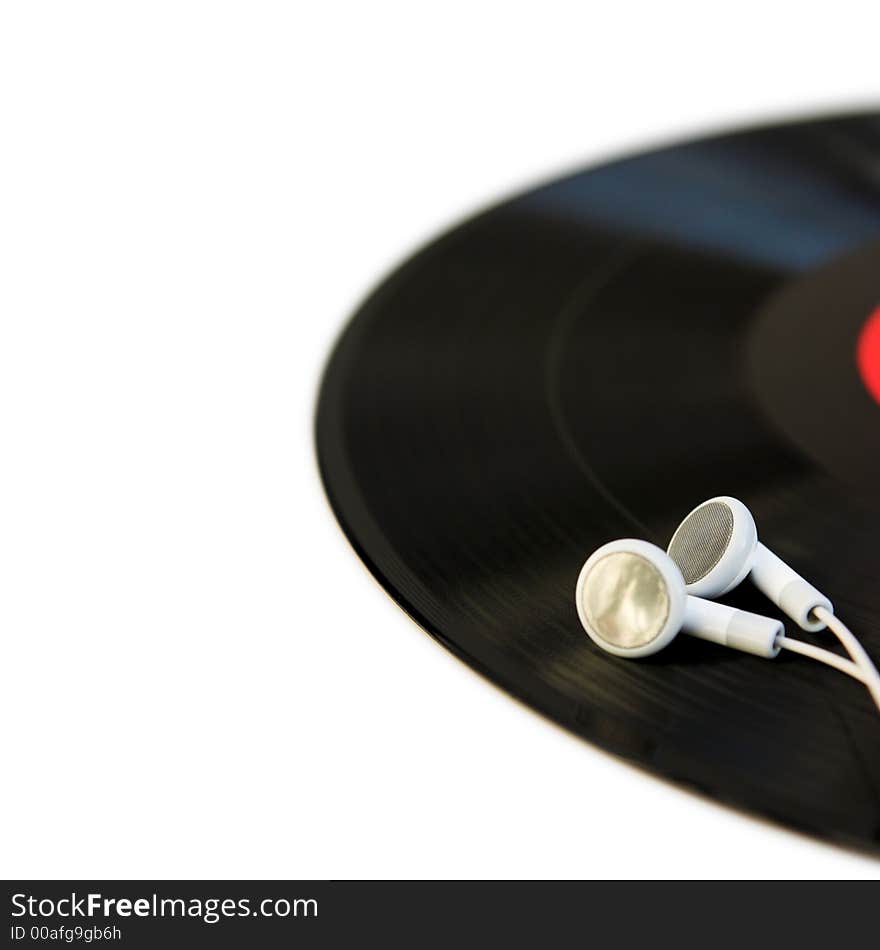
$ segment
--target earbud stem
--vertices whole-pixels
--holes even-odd
[[[822,630],[827,625],[812,615],[813,608],[820,606],[824,607],[830,612],[834,612],[830,600],[808,582],[759,541],[756,549],[751,574],[751,578],[755,585],[803,629],[810,631]]]
[[[769,658],[775,657],[781,648],[776,642],[784,632],[783,625],[779,621],[692,596],[688,596],[682,630],[693,636],[759,656]]]

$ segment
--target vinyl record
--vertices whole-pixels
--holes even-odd
[[[870,850],[880,847],[880,716],[860,683],[796,655],[765,660],[683,636],[650,659],[626,660],[605,654],[586,636],[575,611],[574,588],[583,561],[598,545],[618,537],[640,537],[665,547],[679,520],[701,500],[724,493],[742,498],[755,514],[761,539],[828,596],[876,661],[880,648],[880,114],[864,114],[763,128],[669,147],[574,174],[501,204],[448,233],[407,262],[372,295],[345,330],[326,369],[317,414],[318,461],[333,510],[358,553],[395,600],[440,642],[507,691],[591,742],[672,780],[796,828]],[[786,619],[748,582],[723,598],[728,604]],[[828,632],[801,636],[830,648]]]

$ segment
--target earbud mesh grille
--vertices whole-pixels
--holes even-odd
[[[681,524],[672,539],[668,552],[680,569],[687,584],[693,584],[707,575],[721,559],[732,537],[734,525],[733,513],[725,503],[716,501],[703,505],[690,514]]]

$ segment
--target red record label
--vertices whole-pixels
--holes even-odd
[[[880,404],[880,308],[879,306],[867,320],[860,334],[857,347],[857,361],[860,373],[866,387],[874,399]]]

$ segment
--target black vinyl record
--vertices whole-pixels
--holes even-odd
[[[679,520],[698,503],[720,493],[741,497],[755,515],[761,540],[827,595],[876,661],[880,648],[880,114],[860,114],[763,128],[665,148],[572,175],[503,203],[451,231],[407,262],[366,301],[340,339],[324,376],[317,414],[317,446],[323,480],[336,515],[359,555],[396,601],[441,643],[512,694],[597,745],[706,794],[809,832],[870,850],[880,848],[880,716],[863,686],[836,671],[791,654],[765,660],[683,636],[649,660],[628,661],[602,653],[584,633],[575,610],[574,589],[580,566],[597,545],[619,537],[641,537],[665,547]],[[732,605],[786,619],[748,582],[723,598]],[[797,634],[829,648],[829,634]]]

